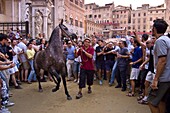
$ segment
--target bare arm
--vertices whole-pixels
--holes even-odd
[[[158,87],[157,88],[158,82],[158,81],[165,68],[166,63],[167,59],[166,61],[167,57],[160,57],[159,59],[158,57],[157,69],[156,67],[157,70],[155,76],[155,78],[153,80],[152,86],[151,84],[152,89],[157,89]]]

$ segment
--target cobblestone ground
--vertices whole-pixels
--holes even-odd
[[[126,94],[128,92],[121,92],[120,89],[115,89],[113,85],[113,87],[109,87],[105,80],[105,83],[101,86],[100,86],[95,82],[92,88],[92,94],[88,94],[87,92],[87,88],[83,90],[83,96],[80,100],[76,100],[75,97],[77,93],[78,89],[78,88],[77,84],[72,82],[68,82],[68,87],[70,94],[71,95],[73,99],[70,101],[67,100],[65,95],[63,86],[61,86],[59,91],[52,93],[51,90],[54,86],[54,83],[50,82],[42,83],[42,84],[44,91],[43,93],[39,93],[37,87],[38,89],[38,85],[37,83],[29,84],[22,84],[23,89],[19,90],[11,89],[12,94],[13,92],[13,97],[10,98],[11,101],[15,102],[15,106],[9,108],[12,113],[150,113],[149,108],[148,106],[138,104],[136,100],[136,97],[127,97]]]

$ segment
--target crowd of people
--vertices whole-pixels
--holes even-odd
[[[136,34],[135,30],[133,36],[127,36],[123,39],[106,42],[105,40],[100,39],[94,35],[87,37],[83,40],[79,38],[75,40],[68,39],[63,41],[63,53],[65,57],[66,65],[67,77],[67,81],[73,81],[78,84],[79,88],[76,98],[77,99],[83,98],[82,89],[86,87],[86,81],[88,86],[88,94],[92,93],[92,86],[95,79],[98,83],[98,84],[102,86],[105,79],[108,84],[111,87],[115,85],[115,88],[121,88],[121,91],[129,91],[126,95],[128,97],[137,97],[138,104],[149,104],[152,113],[169,113],[169,103],[170,102],[166,101],[170,99],[169,91],[170,89],[170,71],[168,70],[170,65],[170,60],[168,59],[170,54],[170,38],[164,34],[168,26],[168,24],[163,19],[158,19],[154,21],[152,32],[153,36],[151,36],[144,34],[140,37]],[[15,89],[22,89],[21,84],[23,82],[30,84],[36,81],[36,76],[35,71],[33,65],[33,59],[36,52],[44,49],[48,46],[48,42],[40,35],[40,39],[25,38],[21,37],[18,31],[15,35],[7,34],[7,35],[0,33],[0,67],[1,103],[1,110],[8,110],[4,107],[12,106],[15,104],[9,101],[9,97],[13,95],[12,94],[9,89],[9,85],[13,85]],[[43,73],[46,73],[47,76],[49,72],[42,72],[41,81],[46,81]],[[52,80],[49,75],[49,79]]]

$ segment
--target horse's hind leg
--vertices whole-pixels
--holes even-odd
[[[61,79],[58,73],[56,72],[56,70],[53,69],[51,69],[49,71],[50,74],[50,73],[54,81],[56,83],[56,87],[52,89],[52,92],[56,92],[57,90],[59,90],[59,87],[60,87],[60,82],[61,82]],[[58,80],[56,81],[56,79]],[[54,77],[55,76],[55,78]],[[57,78],[55,79],[55,78]]]
[[[61,76],[62,78],[65,91],[65,93],[67,96],[67,100],[72,100],[72,98],[69,94],[68,89],[67,91],[67,86],[65,77],[65,73],[63,72],[65,72],[65,68],[63,68],[62,71]]]

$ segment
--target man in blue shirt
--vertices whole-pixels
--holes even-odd
[[[137,40],[134,40],[133,47],[134,45],[134,50],[135,51],[131,52],[132,56],[132,62],[129,64],[133,66],[132,67],[130,78],[132,88],[132,92],[127,94],[127,96],[134,96],[135,92],[135,80],[137,80],[139,75],[140,69],[139,68],[142,62],[142,48],[141,50],[140,45]]]
[[[66,64],[68,77],[68,81],[72,80],[71,79],[72,74],[73,70],[74,60],[75,56],[74,55],[75,47],[73,46],[71,41],[68,41],[67,48],[66,49],[67,53],[66,60]]]

